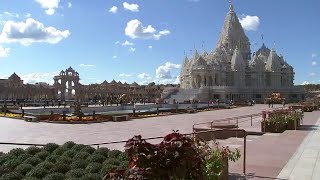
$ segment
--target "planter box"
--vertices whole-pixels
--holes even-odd
[[[274,124],[269,123],[265,123],[263,120],[261,123],[261,132],[265,132],[276,133],[281,133],[285,131],[286,130],[286,126],[285,125],[278,127]]]
[[[300,120],[290,120],[288,121],[287,130],[297,130],[294,128],[298,128],[300,125]]]
[[[224,166],[220,177],[219,176],[219,180],[228,180],[229,178],[229,171],[228,162],[228,158],[225,158],[223,161]]]

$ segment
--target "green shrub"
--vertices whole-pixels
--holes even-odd
[[[46,161],[53,162],[51,163],[56,163],[57,161],[60,157],[59,155],[49,155],[46,159]]]
[[[16,158],[16,156],[9,154],[4,154],[0,156],[0,165],[3,165],[6,161],[11,160]]]
[[[86,146],[80,150],[83,152],[86,152],[90,154],[94,153],[96,149],[90,146]]]
[[[28,164],[22,164],[18,165],[15,169],[15,170],[23,175],[24,175],[34,168],[32,165]]]
[[[70,149],[75,145],[77,144],[72,141],[67,141],[69,142],[66,142],[61,146],[65,148]]]
[[[108,157],[112,158],[116,158],[121,154],[124,152],[117,150],[112,150],[108,153]]]
[[[31,147],[26,148],[25,152],[29,154],[34,155],[39,152],[41,152],[41,148],[35,146],[31,146]]]
[[[69,149],[63,147],[59,147],[53,151],[52,154],[61,156],[62,155]]]
[[[102,163],[104,164],[108,164],[118,166],[120,165],[120,161],[118,159],[112,158],[110,158],[106,160]]]
[[[62,163],[57,163],[51,168],[50,172],[60,173],[64,174],[70,170],[71,170],[70,165]]]
[[[40,167],[37,167],[33,169],[26,174],[27,177],[33,177],[41,179],[45,177],[49,172],[48,170]]]
[[[42,180],[63,180],[65,178],[64,174],[60,173],[53,173],[48,175]]]
[[[102,179],[100,175],[96,173],[90,173],[88,174],[84,174],[86,175],[82,176],[81,180],[101,180]]]
[[[31,157],[27,159],[23,162],[26,164],[30,164],[34,166],[35,166],[43,161],[39,158],[33,157]]]
[[[119,165],[119,167],[123,169],[127,169],[128,167],[128,161],[121,161]]]
[[[4,174],[1,176],[1,180],[19,180],[25,177],[21,174],[17,172],[11,172],[9,173]]]
[[[103,163],[104,162],[106,158],[102,155],[98,154],[94,154],[90,156],[87,158],[87,161],[92,162]]]
[[[65,152],[64,152],[63,156],[70,157],[68,158],[73,158],[77,153],[77,151],[75,150],[69,150]]]
[[[74,145],[71,149],[73,150],[80,151],[86,146],[82,144],[78,144]]]
[[[48,161],[44,161],[40,163],[35,167],[39,168],[43,168],[49,170],[54,166],[54,163]]]
[[[78,159],[78,160],[73,161],[71,165],[70,164],[71,169],[85,169],[87,167],[88,163],[87,161],[82,159]]]
[[[111,169],[116,168],[117,168],[117,166],[110,164],[103,164],[103,165],[100,171],[100,174],[104,175],[108,173]]]
[[[11,172],[11,170],[2,166],[0,166],[0,177],[4,174]]]
[[[73,169],[71,170],[65,174],[65,177],[68,178],[81,178],[81,176],[85,175],[85,171],[82,169]]]
[[[25,150],[21,148],[15,148],[11,150],[10,150],[8,154],[15,155],[13,156],[18,156],[25,153]]]
[[[98,149],[93,153],[96,154],[100,154],[106,157],[107,159],[108,157],[108,153],[111,151],[107,148],[103,147]]]
[[[43,160],[44,160],[51,154],[47,151],[42,151],[38,153],[34,156],[38,158],[39,158]]]
[[[3,163],[2,167],[3,166],[10,169],[14,169],[15,168],[23,162],[21,161],[16,159],[13,159],[9,160],[4,163]]]
[[[94,163],[89,163],[85,170],[87,171],[85,172],[92,173],[99,173],[102,167],[102,164],[98,163],[96,163],[92,162]]]
[[[40,180],[40,179],[33,177],[26,177],[22,180]]]
[[[91,155],[87,152],[80,151],[82,152],[78,152],[73,158],[74,159],[85,159],[89,157]]]
[[[129,159],[127,153],[123,152],[122,152],[118,155],[117,159],[121,160],[122,161],[128,161]]]
[[[79,178],[67,178],[64,180],[79,180]]]
[[[17,157],[17,159],[21,161],[25,161],[27,159],[34,156],[31,155],[29,154],[24,153],[26,154],[22,154]]]
[[[68,157],[64,156],[60,156],[60,158],[58,158],[56,163],[58,163],[71,164],[72,163],[72,159]]]
[[[54,143],[50,143],[46,144],[43,148],[45,150],[51,153],[52,152],[59,147],[59,145]]]

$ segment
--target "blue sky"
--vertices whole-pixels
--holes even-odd
[[[227,0],[212,1],[208,0],[107,0],[0,0],[0,63],[1,67],[0,78],[5,78],[14,72],[21,76],[24,81],[31,83],[42,81],[53,83],[51,78],[60,71],[72,66],[80,75],[82,84],[101,83],[104,79],[109,82],[113,80],[131,83],[135,81],[141,84],[150,82],[163,83],[171,83],[176,82],[185,53],[190,56],[194,48],[201,50],[211,51],[215,47],[223,24],[224,18],[228,12],[229,5]],[[320,35],[319,11],[320,2],[316,0],[301,1],[281,0],[234,0],[233,4],[251,42],[252,51],[257,50],[262,44],[261,34],[264,34],[264,41],[268,47],[275,47],[279,54],[283,54],[288,63],[294,67],[296,73],[295,78],[295,84],[310,83],[320,83]]]

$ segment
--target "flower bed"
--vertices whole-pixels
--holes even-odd
[[[5,113],[7,114],[3,113],[0,113],[0,117],[4,117],[15,118],[22,118],[22,114],[12,113]]]
[[[126,150],[128,154],[129,162],[129,167],[125,170],[115,170],[110,172],[106,175],[105,179],[159,179],[188,179],[211,180],[228,180],[228,160],[235,161],[240,158],[240,154],[239,150],[233,151],[226,147],[219,147],[217,143],[214,147],[211,147],[206,143],[194,140],[177,132],[166,135],[160,144],[150,144],[140,136],[135,136],[126,143]]]
[[[47,180],[56,179],[84,179],[101,180],[106,173],[113,169],[120,169],[127,168],[128,164],[128,159],[126,153],[116,150],[110,150],[106,148],[95,149],[95,148],[71,142],[68,142],[60,146],[52,143],[48,144],[42,148],[34,147],[30,147],[25,150],[19,148],[11,150],[9,153],[0,154],[0,179],[12,180],[29,179],[43,179]]]
[[[295,130],[299,125],[300,127],[300,123],[303,117],[303,112],[299,111],[283,110],[276,110],[268,113],[268,117],[264,119],[261,123],[261,130],[262,132],[281,133],[285,131],[286,130]]]

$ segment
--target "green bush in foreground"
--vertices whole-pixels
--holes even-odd
[[[28,164],[22,164],[18,165],[15,169],[15,170],[23,175],[27,175],[25,174],[27,173],[33,169],[34,167],[32,165]]]
[[[114,158],[110,158],[106,160],[103,162],[104,165],[107,164],[118,166],[120,165],[120,161],[118,159]]]
[[[124,153],[118,150],[112,150],[108,153],[108,157],[111,158],[117,158],[120,154]]]
[[[93,153],[96,154],[100,154],[107,158],[108,158],[108,153],[111,151],[107,148],[103,147],[98,149]]]
[[[18,156],[25,153],[24,149],[20,148],[17,148],[10,150],[8,154],[16,156]]]
[[[63,147],[59,147],[55,149],[52,153],[54,155],[59,155],[60,156],[64,154],[65,152],[69,150],[69,149]]]
[[[48,161],[52,163],[56,163],[57,161],[60,157],[59,155],[52,155],[54,154],[50,155],[46,158],[46,161]]]
[[[61,173],[53,173],[48,175],[42,180],[63,180],[65,177],[65,175]]]
[[[49,171],[46,169],[39,167],[37,167],[33,169],[26,174],[27,177],[33,177],[41,179],[45,177],[47,174],[48,176]]]
[[[85,169],[87,167],[88,163],[87,161],[80,159],[73,161],[71,165],[70,164],[71,169]]]
[[[31,157],[27,159],[23,162],[26,164],[30,164],[34,166],[35,166],[43,161],[39,158],[35,157]]]
[[[54,143],[50,143],[46,144],[43,148],[45,150],[51,153],[52,152],[59,147],[59,145]]]
[[[49,170],[54,166],[54,163],[48,161],[44,161],[40,163],[35,167],[39,168],[43,168]]]
[[[25,153],[20,155],[16,158],[21,161],[25,161],[27,159],[34,156]]]
[[[98,154],[94,154],[90,156],[87,158],[87,161],[92,162],[103,163],[104,162],[106,158],[102,155]]]
[[[37,153],[42,151],[42,149],[38,147],[34,146],[30,146],[32,147],[29,147],[24,151],[29,154],[34,155]]]
[[[15,168],[23,162],[21,161],[16,159],[12,159],[7,161],[1,166],[8,168],[9,169],[14,169]]]
[[[42,151],[38,153],[34,156],[38,158],[39,158],[43,160],[44,160],[51,154],[47,151]]]
[[[74,161],[70,158],[65,156],[61,156],[57,159],[56,163],[70,164]]]
[[[102,164],[94,162],[92,163],[91,163],[87,166],[85,170],[87,171],[85,172],[92,173],[99,173],[102,167]]]
[[[64,174],[67,173],[70,169],[71,171],[70,165],[61,163],[58,163],[54,165],[50,170],[50,172],[60,173]]]
[[[85,152],[81,151],[77,153],[73,158],[74,159],[82,159],[85,160],[86,159],[91,155],[87,152]]]
[[[67,178],[79,178],[83,176],[84,174],[85,176],[85,171],[82,169],[73,169],[69,171],[65,174],[66,179]]]
[[[86,146],[82,144],[78,144],[74,145],[71,149],[73,150],[80,151]]]
[[[82,176],[81,180],[101,180],[102,178],[99,174],[95,173],[87,173],[89,174],[84,174],[86,175]]]
[[[64,152],[63,156],[67,157],[72,158],[77,154],[77,151],[75,150],[71,150],[73,149],[69,150],[65,152]]]
[[[9,154],[4,154],[0,156],[0,165],[3,165],[6,161],[15,159],[16,157],[16,156]]]
[[[11,172],[9,173],[4,174],[1,176],[1,180],[19,180],[24,178],[25,177],[21,174],[17,172]]]
[[[70,149],[77,144],[71,141],[69,141],[65,143],[62,145],[63,148]]]
[[[80,150],[83,152],[86,152],[90,154],[93,154],[91,153],[95,152],[96,149],[90,146],[86,146]]]

